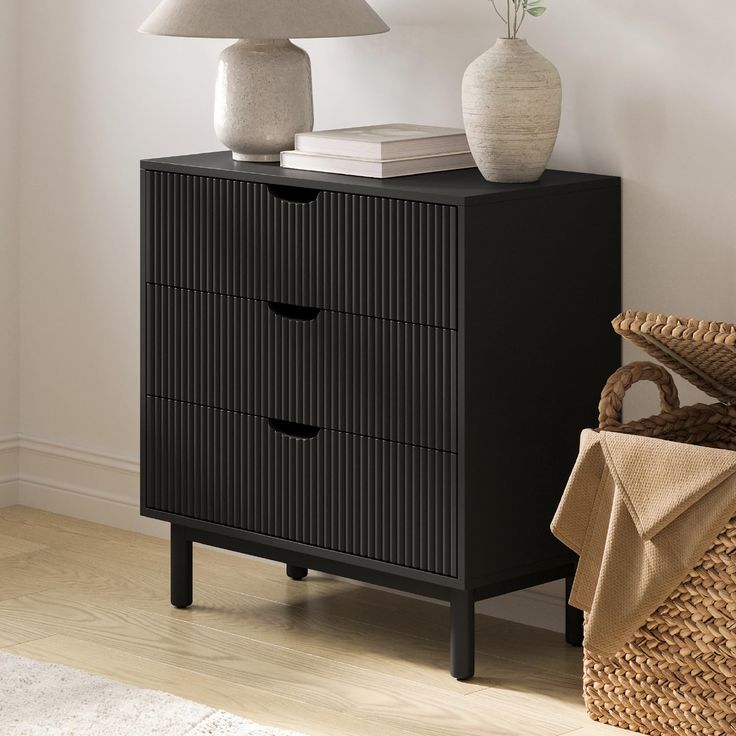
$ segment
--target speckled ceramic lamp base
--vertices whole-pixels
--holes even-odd
[[[223,51],[219,64],[215,104],[215,130],[220,141],[233,152],[233,159],[241,161],[279,161],[281,151],[294,149],[294,134],[313,130],[313,112],[311,66],[308,54],[288,40],[240,40]]]

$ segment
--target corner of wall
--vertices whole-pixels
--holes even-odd
[[[18,442],[17,437],[10,437],[8,438],[0,438],[0,508],[18,504]]]
[[[16,503],[26,506],[154,536],[167,537],[167,525],[141,516],[139,508],[139,463],[135,460],[106,455],[56,443],[19,436],[16,447]]]

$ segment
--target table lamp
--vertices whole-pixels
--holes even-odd
[[[277,161],[281,151],[294,148],[294,134],[313,130],[313,114],[311,64],[308,54],[288,39],[295,38],[336,37],[378,34],[390,29],[365,0],[163,0],[139,29],[142,33],[166,36],[241,39],[224,50],[220,58],[216,88],[215,113],[215,130],[219,140],[233,152],[233,159],[240,161]]]

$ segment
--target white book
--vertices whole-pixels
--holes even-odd
[[[468,152],[469,146],[465,131],[461,129],[396,123],[392,124],[360,127],[338,130],[332,130],[297,134],[295,138],[295,148],[298,152],[357,158],[378,161]]]
[[[333,156],[319,155],[297,151],[286,151],[281,154],[281,166],[285,168],[375,178],[388,178],[476,167],[474,160],[470,152],[379,161]]]

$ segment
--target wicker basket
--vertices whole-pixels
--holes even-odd
[[[724,529],[688,577],[660,607],[622,650],[610,658],[584,653],[584,694],[588,712],[594,720],[652,736],[731,736],[736,734],[736,517]],[[626,312],[614,320],[614,329],[723,403],[680,408],[676,387],[668,371],[653,363],[633,363],[617,371],[606,384],[600,404],[600,429],[656,437],[662,439],[736,451],[736,408],[730,405],[736,398],[736,326],[637,312]],[[628,387],[640,380],[653,381],[659,388],[663,413],[647,419],[621,424],[622,400]]]

